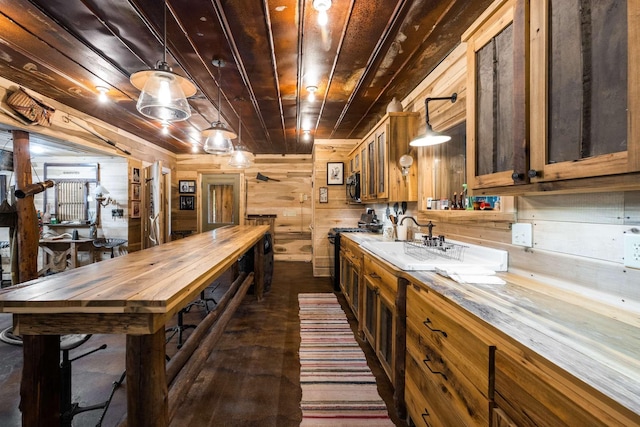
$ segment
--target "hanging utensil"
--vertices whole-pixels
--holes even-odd
[[[393,207],[396,218],[398,214],[399,204],[397,202],[395,202]]]
[[[407,210],[407,202],[405,201],[404,200],[401,204],[402,214],[405,214],[406,216]]]

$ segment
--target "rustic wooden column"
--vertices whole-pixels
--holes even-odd
[[[139,427],[164,427],[168,425],[168,390],[166,378],[165,355],[165,338],[164,327],[160,327],[153,335],[127,335],[126,342],[126,373],[127,395],[127,425]]]
[[[16,199],[16,205],[18,220],[18,231],[17,236],[19,265],[18,276],[18,282],[22,283],[37,278],[37,263],[39,232],[38,222],[33,197],[30,196],[22,199]],[[14,159],[14,168],[16,188],[23,188],[28,185],[32,184],[32,167],[30,158],[29,139],[29,133],[24,131],[14,130],[13,135]]]
[[[58,335],[35,336],[23,335],[23,367],[20,393],[21,397],[20,408],[22,412],[23,427],[59,425],[60,421],[60,339]],[[18,284],[37,278],[37,263],[39,232],[37,216],[32,196],[16,200],[17,218],[17,230]],[[29,143],[29,132],[13,130],[14,166],[16,189],[32,184],[32,179]]]

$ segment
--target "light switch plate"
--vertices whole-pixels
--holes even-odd
[[[528,247],[532,247],[532,223],[514,223],[512,226],[512,244],[520,246]]]
[[[636,233],[626,233],[624,237],[624,266],[634,268],[640,268],[640,234]]]

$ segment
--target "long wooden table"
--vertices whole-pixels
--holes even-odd
[[[49,426],[59,424],[60,407],[59,336],[65,334],[108,333],[126,334],[127,412],[128,425],[162,427],[168,424],[168,393],[165,372],[165,323],[181,309],[197,297],[208,285],[236,262],[238,258],[253,247],[256,296],[261,299],[263,290],[264,236],[270,227],[264,226],[231,226],[195,235],[141,251],[27,282],[0,294],[0,311],[13,313],[15,333],[22,334],[24,346],[24,363],[21,387],[21,409],[24,426]]]

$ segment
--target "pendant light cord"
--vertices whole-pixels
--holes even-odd
[[[163,32],[163,43],[164,47],[163,52],[163,61],[166,65],[167,53],[167,20],[166,16],[167,12],[167,7],[166,0],[163,3],[163,23],[164,27]]]

